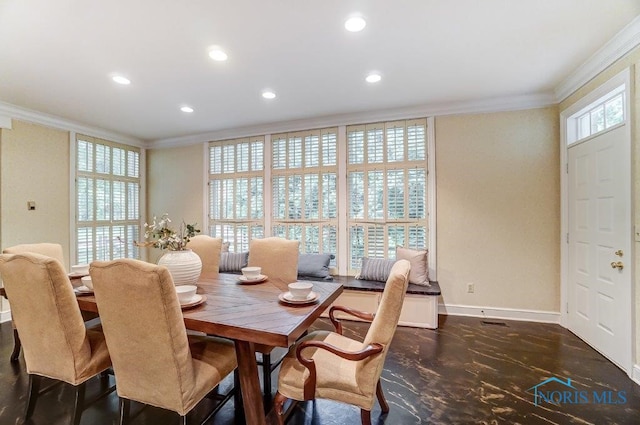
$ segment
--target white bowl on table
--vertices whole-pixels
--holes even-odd
[[[288,284],[289,291],[291,296],[294,300],[303,300],[307,299],[310,294],[313,287],[313,284],[309,282],[296,282]]]
[[[83,276],[81,279],[82,285],[89,289],[89,290],[93,290],[93,286],[91,276]]]
[[[249,267],[245,267],[241,269],[242,272],[245,279],[249,281],[254,280],[260,279],[262,275],[261,274],[261,267],[253,266]]]
[[[190,302],[195,297],[197,289],[197,285],[180,285],[175,287],[176,293],[177,293],[180,304],[185,304]]]

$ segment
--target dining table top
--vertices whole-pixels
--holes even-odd
[[[286,285],[278,284],[268,280],[258,283],[243,283],[238,279],[239,275],[227,274],[220,274],[213,278],[200,278],[197,284],[197,294],[205,297],[204,302],[189,308],[183,308],[184,323],[187,329],[237,340],[242,340],[264,345],[286,347],[292,345],[342,292],[342,285],[332,282],[315,282],[312,290],[317,296],[317,300],[308,304],[289,304],[280,300],[280,295],[287,291]],[[78,303],[81,309],[99,313],[94,296],[90,294],[84,295],[78,294]]]

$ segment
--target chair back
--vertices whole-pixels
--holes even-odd
[[[410,271],[410,263],[406,260],[399,260],[393,266],[383,292],[376,314],[364,339],[363,346],[373,343],[379,343],[385,348],[380,355],[370,357],[359,363],[356,377],[361,388],[375,388],[382,371],[389,345],[395,333],[399,319],[408,284],[408,278]]]
[[[29,252],[38,254],[53,258],[60,262],[64,270],[66,270],[64,255],[62,245],[55,243],[34,243],[32,244],[21,244],[5,248],[2,253],[11,254],[17,254]]]
[[[196,235],[190,239],[187,247],[191,249],[201,258],[202,266],[201,277],[207,277],[214,278],[219,275],[219,266],[222,248],[222,238],[216,238],[206,235]]]
[[[112,261],[95,261],[91,263],[90,270],[98,308],[117,383],[117,393],[124,398],[176,411],[183,411],[185,405],[190,398],[196,379],[186,331],[181,310],[171,275],[165,267],[131,259],[121,259]]]
[[[299,241],[292,240],[276,237],[270,237],[262,239],[254,239],[250,241],[249,252],[248,266],[260,266],[262,269],[262,274],[268,276],[270,282],[272,282],[281,287],[282,290],[286,290],[288,284],[296,281],[297,277],[299,250]]]
[[[93,376],[91,349],[83,319],[70,281],[60,261],[43,255],[27,252],[20,254],[0,254],[0,272],[11,307],[12,315],[21,340],[28,373],[35,374],[61,380],[76,385]]]

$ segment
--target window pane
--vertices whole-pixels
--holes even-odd
[[[223,145],[223,173],[235,173],[235,145]]]
[[[113,174],[119,176],[124,176],[126,169],[126,153],[124,149],[117,148],[113,148]]]
[[[624,113],[623,94],[621,93],[605,104],[605,114],[606,128],[608,128],[624,121]]]
[[[209,160],[210,164],[209,165],[211,174],[222,174],[222,146],[211,146],[210,149],[210,156]]]
[[[249,182],[247,178],[237,178],[236,181],[236,213],[235,218],[240,219],[244,219],[248,218],[248,202]]]
[[[136,178],[136,179],[140,177],[140,154],[137,152],[129,151],[127,155],[127,176],[132,178]]]
[[[382,163],[384,160],[384,142],[383,133],[382,129],[373,129],[367,131],[367,145],[368,163]]]
[[[322,218],[326,219],[337,218],[338,203],[337,194],[337,175],[334,173],[324,173],[322,176]]]
[[[404,127],[393,127],[387,129],[387,162],[400,162],[404,161]]]
[[[234,217],[234,200],[235,202],[234,193],[234,179],[226,179],[222,181],[222,203],[223,207],[222,212],[222,218],[233,219]]]
[[[396,259],[395,251],[398,246],[405,247],[405,226],[392,226],[392,225],[388,227],[388,258],[392,259]]]
[[[242,143],[237,146],[237,171],[242,172],[249,171],[249,143]]]
[[[220,180],[211,180],[209,188],[209,213],[212,219],[218,219],[222,218],[221,211],[220,209],[222,205],[222,184]]]
[[[288,208],[287,219],[298,219],[302,218],[302,176],[298,175],[293,175],[288,177]]]
[[[357,131],[347,132],[348,146],[348,156],[349,164],[360,164],[364,163],[364,131],[361,130]]]
[[[96,182],[96,193],[95,197],[96,205],[96,220],[103,221],[101,220],[107,221],[111,219],[111,213],[110,209],[111,203],[111,194],[110,181],[106,180],[98,179]]]
[[[124,226],[113,226],[112,229],[113,242],[112,247],[112,253],[111,258],[114,259],[125,258],[126,252],[126,244],[122,241],[126,241],[126,234]]]
[[[263,170],[264,166],[264,142],[251,142],[251,160],[252,166],[251,171],[259,171]]]
[[[408,193],[409,203],[408,201],[409,214],[408,218],[413,219],[426,219],[426,169],[410,169],[408,172]]]
[[[408,160],[413,161],[418,161],[425,160],[426,144],[425,127],[421,125],[412,125],[407,127],[407,138]]]
[[[337,137],[336,133],[322,134],[322,152],[323,156],[322,165],[325,166],[333,166],[337,165]]]
[[[426,227],[422,225],[413,225],[409,227],[408,246],[409,248],[416,249],[427,249],[427,234]]]
[[[337,226],[333,225],[326,225],[322,227],[323,234],[322,237],[322,253],[328,253],[333,254],[337,257],[338,254],[337,249]],[[336,265],[336,257],[330,261],[331,267]]]
[[[77,260],[78,264],[88,264],[94,259],[93,250],[93,229],[90,227],[81,227],[77,229],[76,236],[76,241],[77,245],[76,250]]]
[[[94,184],[93,179],[85,177],[78,177],[76,186],[77,198],[77,203],[78,221],[94,221],[94,209],[93,211],[94,203]]]
[[[305,228],[304,252],[309,253],[320,253],[320,227],[316,225],[307,225]]]
[[[309,219],[319,219],[319,175],[315,174],[307,174],[304,176],[305,180],[304,185],[305,199],[304,206],[305,214],[304,218]]]
[[[137,183],[127,183],[127,220],[140,220],[140,213],[139,198],[140,200],[139,186]]]
[[[112,201],[112,214],[114,220],[126,220],[126,201],[127,195],[125,182],[119,181],[115,181],[112,186],[113,190]]]
[[[263,218],[263,177],[255,177],[250,179],[250,183],[251,215],[251,219],[259,219]]]
[[[305,136],[305,143],[304,147],[305,153],[305,167],[316,167],[320,165],[319,139],[320,138],[316,135]]]
[[[302,137],[292,137],[289,139],[288,158],[288,168],[302,168]]]
[[[364,173],[360,172],[353,172],[349,174],[349,180],[348,184],[349,190],[349,203],[350,201],[349,210],[350,212],[349,217],[355,219],[360,219],[364,218]]]
[[[405,185],[404,180],[404,170],[389,170],[387,176],[388,204],[387,209],[388,213],[387,215],[388,219],[400,219],[404,218],[404,208],[405,204],[404,199],[404,189]]]
[[[578,139],[581,139],[590,136],[591,132],[590,118],[590,114],[588,113],[578,118]]]
[[[594,134],[600,131],[604,130],[604,106],[602,105],[591,112],[591,134]]]
[[[360,226],[351,226],[349,234],[350,240],[349,244],[350,250],[350,269],[359,269],[360,267],[362,257],[364,257],[364,227]]]
[[[100,226],[95,229],[96,246],[95,257],[96,261],[97,260],[105,261],[110,260],[111,254],[111,249],[112,241],[110,233],[110,226]]]
[[[369,171],[367,174],[367,194],[368,200],[367,205],[368,209],[367,218],[372,219],[384,219],[384,173],[381,171]]]
[[[287,161],[287,155],[286,138],[280,138],[272,141],[272,169],[286,169]]]
[[[286,181],[284,176],[273,177],[272,197],[273,201],[273,215],[275,219],[286,219]]]
[[[77,144],[77,167],[78,171],[93,172],[93,144],[85,141],[79,140]]]
[[[102,145],[98,144],[96,147],[96,173],[107,174],[111,173],[111,150],[109,146]]]
[[[367,229],[367,257],[372,258],[385,258],[385,246],[386,244],[384,226],[369,226]]]

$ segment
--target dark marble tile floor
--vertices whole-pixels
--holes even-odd
[[[440,316],[440,328],[436,331],[411,328],[398,328],[387,358],[383,375],[383,385],[391,411],[382,418],[377,404],[371,416],[374,424],[404,425],[421,424],[640,424],[640,387],[623,372],[572,334],[558,325],[508,321],[498,321],[505,325],[485,324],[478,318]],[[12,347],[12,332],[10,322],[0,325],[0,425],[21,423],[28,381],[22,356],[18,364],[9,363],[9,357]],[[360,423],[359,410],[351,406],[324,400],[298,404],[288,422],[292,425],[340,425]],[[31,424],[63,425],[69,422],[73,395],[70,388],[62,386],[39,399]],[[113,394],[85,410],[81,424],[117,424],[117,396]],[[132,425],[178,424],[178,415],[155,408],[145,408]],[[227,425],[234,424],[232,401],[208,424]],[[360,338],[367,331],[364,324],[349,321],[345,335]],[[200,420],[211,405],[201,405],[190,415],[190,419]],[[94,380],[87,392],[99,391],[99,380]],[[327,321],[318,321],[315,327],[330,329]],[[227,387],[232,383],[226,380],[222,387]]]

